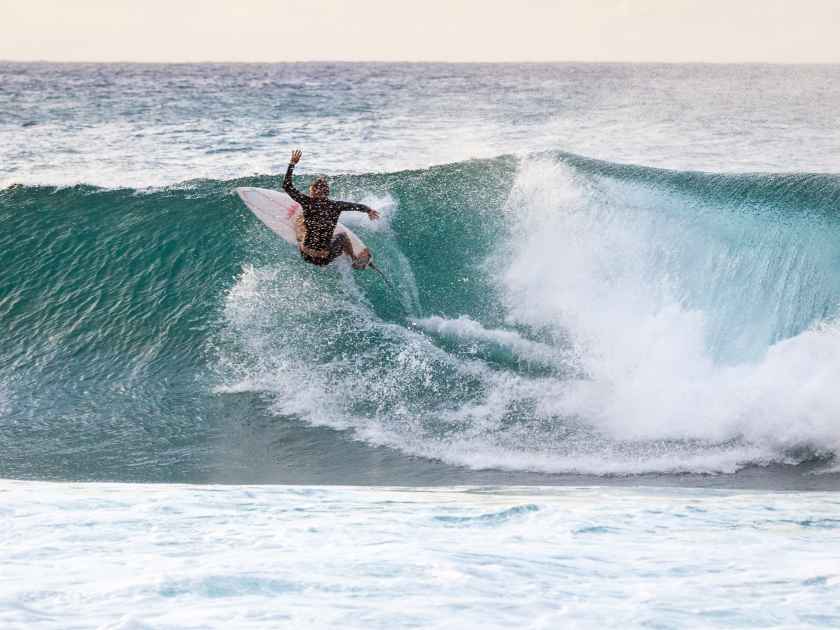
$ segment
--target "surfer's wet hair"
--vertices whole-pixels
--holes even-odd
[[[330,191],[329,189],[329,185],[325,177],[317,177],[310,185],[310,195],[313,196],[327,197]]]

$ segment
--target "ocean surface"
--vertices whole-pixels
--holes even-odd
[[[840,620],[840,400],[840,66],[556,64],[544,65],[359,64],[101,65],[0,63],[0,590],[0,626],[117,629],[235,627],[836,627]],[[333,196],[377,207],[384,218],[348,217],[346,221],[368,244],[393,287],[340,261],[323,270],[306,264],[248,211],[232,190],[240,185],[278,188],[292,148],[304,151],[296,176],[299,189],[318,174],[330,177]]]

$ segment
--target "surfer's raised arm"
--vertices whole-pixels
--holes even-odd
[[[301,150],[293,150],[288,167],[283,181],[282,188],[293,200],[302,205],[306,202],[310,200],[309,197],[297,190],[293,184],[293,173],[294,167],[299,161],[302,155]]]

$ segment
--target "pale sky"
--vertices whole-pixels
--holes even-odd
[[[840,0],[240,0],[0,0],[0,60],[183,62],[194,61],[262,61],[266,62],[331,60],[364,61],[535,61],[800,62],[840,62]]]

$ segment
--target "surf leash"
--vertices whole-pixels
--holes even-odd
[[[396,298],[398,303],[405,314],[406,318],[409,318],[409,314],[407,310],[403,305],[399,294],[393,284],[389,280],[386,276],[371,260],[367,266],[376,271],[383,280],[388,288],[392,290]]]

